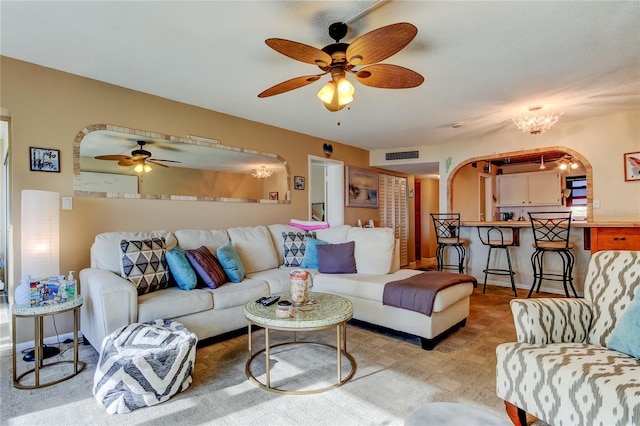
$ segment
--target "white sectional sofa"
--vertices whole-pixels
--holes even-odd
[[[288,225],[274,225],[231,228],[224,230],[191,230],[136,232],[109,232],[97,235],[91,249],[91,267],[80,271],[80,288],[85,300],[81,310],[81,329],[83,337],[98,349],[104,337],[120,327],[135,322],[144,322],[159,319],[172,319],[182,323],[202,340],[247,327],[243,305],[266,295],[290,290],[289,271],[294,268],[284,266],[282,232],[305,232]],[[411,270],[399,270],[398,253],[392,231],[387,228],[366,229],[343,225],[315,231],[318,239],[334,244],[355,241],[354,255],[358,274],[323,274],[310,269],[314,281],[312,291],[339,294],[351,300],[354,305],[354,318],[363,321],[421,337],[425,349],[431,349],[437,337],[445,331],[464,324],[469,311],[469,297],[473,290],[472,282],[455,285],[439,292],[431,316],[382,304],[382,291],[386,283],[403,279],[422,272]],[[246,277],[239,283],[227,283],[215,289],[201,288],[186,291],[174,286],[138,296],[136,287],[121,275],[121,240],[140,240],[154,237],[164,237],[168,250],[176,246],[186,250],[206,246],[214,255],[218,247],[230,241],[246,268]]]

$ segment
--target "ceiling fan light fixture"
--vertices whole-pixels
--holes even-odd
[[[144,160],[138,162],[134,168],[134,171],[137,173],[147,173],[151,171],[152,170],[151,166],[150,166],[144,162]]]
[[[335,84],[333,81],[329,81],[325,86],[323,86],[321,90],[317,93],[317,97],[325,104],[329,104],[331,103],[335,93]]]
[[[541,115],[538,111],[543,108],[541,105],[529,107],[529,112],[514,118],[513,119],[514,124],[523,132],[527,132],[533,135],[543,133],[551,128],[558,120],[562,113],[555,115],[551,113],[548,115]]]

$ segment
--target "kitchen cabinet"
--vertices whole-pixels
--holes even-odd
[[[561,177],[558,171],[521,173],[507,175],[501,175],[497,177],[498,197],[498,207],[509,206],[550,206],[561,205]]]

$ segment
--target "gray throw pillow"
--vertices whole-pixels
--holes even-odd
[[[317,246],[318,256],[318,268],[319,272],[328,274],[349,273],[357,273],[356,264],[354,256],[355,241],[351,241],[346,243],[319,245]]]

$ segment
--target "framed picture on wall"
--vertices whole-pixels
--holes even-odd
[[[55,172],[60,172],[60,151],[56,149],[30,147],[30,171]]]
[[[378,208],[378,173],[369,170],[346,166],[346,207],[357,207]]]
[[[640,152],[634,152],[630,153],[624,153],[624,163],[625,181],[640,181]]]
[[[294,176],[294,189],[297,190],[304,190],[305,188],[305,178],[302,176]]]

